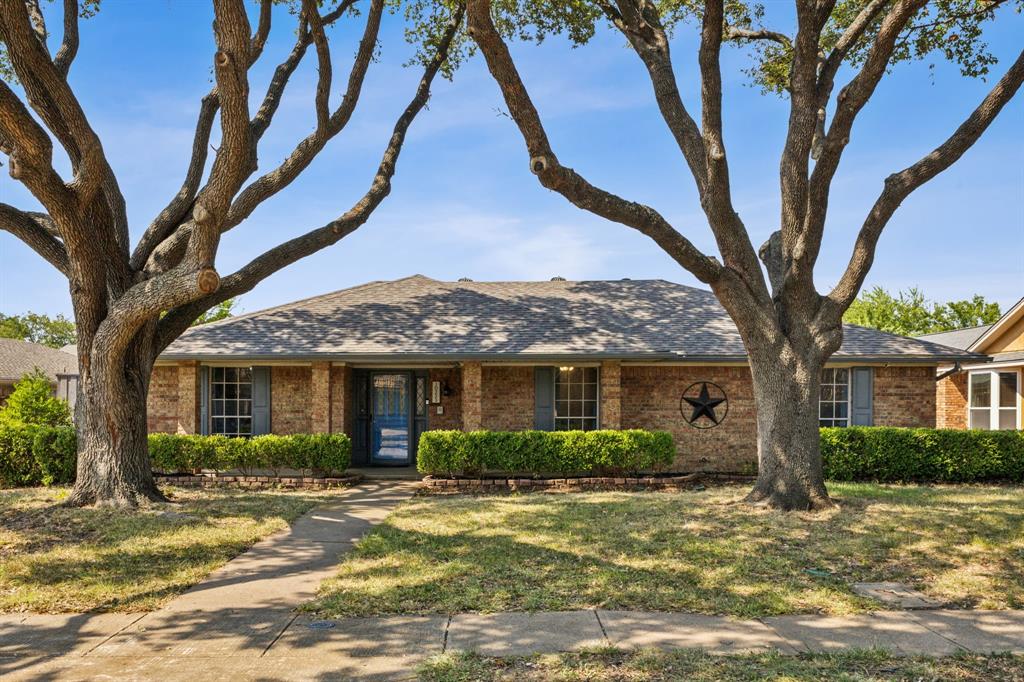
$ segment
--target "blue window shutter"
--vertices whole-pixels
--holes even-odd
[[[554,367],[535,367],[535,417],[534,428],[538,430],[550,431],[554,430]]]
[[[253,435],[270,434],[270,413],[271,367],[252,367],[252,418]]]
[[[209,372],[209,367],[203,366],[199,367],[200,397],[199,432],[202,435],[209,435],[210,412],[209,407],[210,403],[209,398],[210,389]]]
[[[853,367],[851,373],[851,425],[858,426],[871,426],[873,422],[873,367]]]

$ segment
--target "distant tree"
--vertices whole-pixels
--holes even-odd
[[[895,296],[883,288],[877,286],[872,289],[861,293],[848,309],[843,318],[845,322],[901,335],[910,336],[939,332],[992,323],[999,319],[1001,312],[998,304],[986,302],[982,296],[976,294],[971,300],[953,301],[945,303],[930,303],[919,289],[913,287],[907,291],[898,291]]]
[[[59,348],[76,342],[76,332],[74,322],[59,314],[53,318],[46,315],[29,312],[22,316],[16,315],[8,316],[0,313],[0,338],[14,338],[41,344],[54,348]]]
[[[234,308],[238,305],[238,300],[235,296],[216,305],[205,312],[194,321],[191,326],[197,326],[221,320],[232,317],[234,313]]]
[[[15,423],[52,426],[71,426],[70,408],[67,402],[54,396],[53,387],[48,377],[37,368],[16,383],[13,391],[0,411],[0,425]]]

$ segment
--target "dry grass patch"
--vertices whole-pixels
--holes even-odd
[[[1018,608],[1024,605],[1024,488],[987,486],[887,486],[864,484],[836,484],[829,486],[841,507],[814,515],[753,509],[739,502],[747,487],[732,486],[679,493],[622,492],[422,497],[407,502],[359,543],[309,609],[331,616],[412,613],[443,613],[592,608],[681,611],[749,617],[794,613],[846,614],[878,608],[876,603],[854,595],[847,584],[857,581],[900,581],[959,607]]]
[[[690,682],[759,682],[763,680],[794,682],[872,682],[881,680],[965,682],[1024,681],[1024,658],[1011,656],[962,656],[943,658],[903,658],[877,651],[856,651],[837,654],[786,656],[779,654],[763,654],[739,656],[715,656],[692,650],[627,652],[612,650],[598,650],[589,652],[507,659],[486,658],[473,654],[450,654],[433,658],[419,669],[419,679],[424,682],[537,682],[545,681],[646,682],[686,680]]]
[[[135,512],[101,509],[71,509],[54,506],[67,496],[67,488],[0,490],[0,612],[79,612],[92,610],[137,611],[151,610],[198,582],[213,570],[268,535],[286,528],[290,522],[326,498],[326,493],[173,489],[168,492],[177,504],[154,504]]]

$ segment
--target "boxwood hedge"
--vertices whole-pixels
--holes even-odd
[[[343,434],[265,435],[247,439],[217,436],[150,434],[149,447],[153,470],[166,473],[176,473],[200,470],[239,470],[268,469],[272,470],[291,469],[321,474],[342,472],[349,467],[351,456],[351,440]],[[0,487],[9,487],[69,483],[74,480],[76,460],[76,436],[73,428],[10,424],[0,427]]]
[[[826,478],[839,481],[867,480],[885,482],[933,482],[962,483],[988,481],[1024,482],[1024,431],[997,431],[875,427],[821,428],[821,445]]]
[[[474,476],[489,472],[521,473],[535,475],[569,475],[590,473],[599,475],[667,469],[675,458],[675,448],[671,433],[639,430],[566,431],[562,432],[529,431],[511,432],[476,431],[470,432],[441,430],[424,432],[420,438],[417,459],[418,470],[423,474]]]

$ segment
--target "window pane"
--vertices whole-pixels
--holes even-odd
[[[555,408],[556,406],[556,417],[568,417],[568,401],[556,401]]]
[[[251,368],[237,368],[237,381],[242,382],[251,382]]]
[[[583,403],[584,411],[584,416],[589,417],[597,417],[597,403],[594,401],[587,401]]]
[[[222,434],[224,431],[224,420],[220,418],[214,418],[212,421],[212,426],[211,426],[213,434]]]
[[[835,383],[840,384],[844,384],[848,383],[848,369],[835,369]]]
[[[245,383],[238,386],[238,397],[242,399],[251,399],[251,383]]]
[[[991,374],[987,372],[975,373],[970,375],[971,407],[991,407]]]
[[[830,402],[821,402],[820,405],[820,418],[832,418],[834,413],[834,403]]]
[[[844,385],[840,385],[835,387],[835,398],[837,401],[841,401],[845,402],[848,401],[848,386]]]
[[[844,419],[848,417],[847,413],[848,405],[846,402],[840,402],[835,404],[835,417]]]
[[[987,409],[970,409],[970,429],[983,429],[987,430],[991,428],[991,423],[990,410],[986,408]]]
[[[251,401],[247,400],[239,400],[238,403],[238,414],[242,416],[251,416],[252,413],[251,408]]]
[[[213,381],[223,381],[224,377],[224,368],[218,367],[212,368],[212,377]]]
[[[589,368],[584,368],[584,380],[589,383],[597,383],[598,377],[598,369],[594,367]]]
[[[224,380],[227,382],[237,382],[237,368],[225,368],[224,373]]]
[[[556,400],[567,400],[569,396],[569,388],[568,383],[558,382],[556,388]]]
[[[244,435],[251,435],[251,419],[239,419],[239,434]]]
[[[596,400],[597,396],[597,384],[586,384],[584,387],[584,398],[588,400]]]
[[[224,387],[224,397],[228,399],[236,399],[238,396],[238,388],[237,384],[226,384]]]
[[[834,387],[830,385],[822,385],[820,392],[820,400],[825,401],[830,401],[834,400],[835,393],[834,392]]]
[[[1001,372],[999,375],[1000,388],[999,393],[999,407],[1016,407],[1017,399],[1017,372]]]
[[[1015,409],[999,409],[999,423],[998,428],[1001,430],[1012,430],[1017,428],[1017,415]]]
[[[835,370],[830,368],[822,369],[821,379],[821,383],[834,383],[834,378]]]

